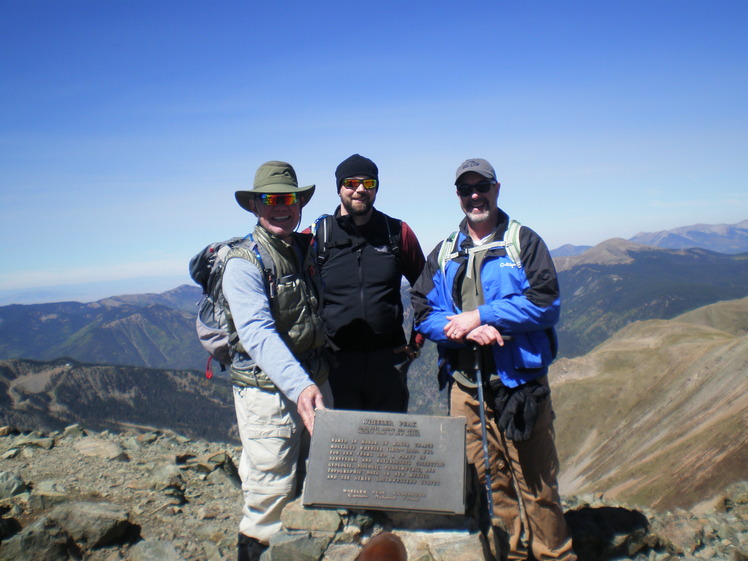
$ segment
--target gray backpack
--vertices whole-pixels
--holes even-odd
[[[246,243],[254,253],[262,269],[268,294],[271,299],[274,293],[271,287],[275,281],[274,264],[261,246],[255,242],[251,233],[244,237],[236,237],[220,242],[215,242],[207,246],[190,260],[189,269],[191,278],[202,288],[203,294],[197,306],[196,331],[202,345],[209,355],[206,366],[206,378],[213,378],[212,361],[216,360],[220,365],[222,372],[231,362],[230,348],[234,342],[230,340],[226,309],[227,305],[222,289],[222,280],[226,257],[233,248]],[[272,267],[266,268],[265,263],[269,263]]]

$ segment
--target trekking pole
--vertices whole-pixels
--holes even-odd
[[[479,407],[479,414],[481,426],[481,433],[482,445],[485,468],[485,482],[487,503],[489,518],[489,522],[492,523],[494,511],[490,470],[490,464],[488,448],[487,431],[482,374],[481,369],[481,355],[480,348],[477,344],[473,345],[474,363],[474,367],[476,378]]]

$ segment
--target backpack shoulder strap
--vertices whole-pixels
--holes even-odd
[[[522,268],[521,257],[521,250],[519,234],[521,226],[519,221],[511,219],[504,234],[504,240],[495,245],[503,245],[507,253],[518,268]],[[459,236],[459,231],[453,231],[442,243],[437,258],[442,274],[444,274],[446,262],[455,258],[458,254],[456,248]]]
[[[251,233],[246,238],[249,242],[247,248],[253,255],[261,272],[267,293],[272,301],[277,295],[277,277],[275,269],[275,263],[270,255],[261,244],[258,244]]]
[[[402,238],[402,221],[385,215],[385,221],[388,237],[388,245],[390,252],[395,256],[399,264],[402,256],[400,249]]]
[[[455,250],[459,236],[459,231],[454,231],[443,241],[438,256],[437,261],[443,275],[445,272],[446,262],[457,256]]]
[[[314,222],[311,227],[311,232],[313,236],[313,243],[317,257],[318,263],[321,266],[327,258],[330,245],[332,226],[332,222],[333,216],[328,214],[321,214]]]
[[[519,235],[521,224],[518,220],[511,219],[505,232],[504,237],[504,244],[508,255],[517,266],[517,267],[522,269],[520,239]]]

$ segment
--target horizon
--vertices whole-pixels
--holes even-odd
[[[16,304],[20,305],[41,304],[66,302],[89,303],[112,297],[145,294],[160,294],[174,290],[184,286],[200,288],[188,275],[152,277],[143,277],[121,280],[114,280],[91,283],[86,283],[52,286],[23,290],[0,290],[0,306],[12,305]],[[670,230],[661,230],[653,232],[639,232],[634,236],[656,234],[697,226],[733,226],[748,222],[748,218],[733,224],[716,224],[712,225],[696,224],[678,227]],[[592,246],[585,244],[578,245],[568,244],[550,249],[551,253],[568,247],[589,248],[620,238],[614,236],[605,239],[598,244]]]
[[[164,283],[191,284],[186,265],[191,257],[209,243],[248,232],[255,220],[234,202],[233,191],[250,187],[257,166],[278,158],[293,164],[302,185],[318,185],[300,227],[337,207],[333,173],[338,163],[355,152],[372,158],[381,170],[376,208],[409,223],[427,254],[462,218],[454,192],[454,170],[467,157],[484,157],[494,165],[502,185],[499,206],[539,233],[553,250],[564,245],[596,245],[606,240],[700,224],[737,224],[748,217],[748,71],[747,3],[735,0],[710,3],[676,0],[605,3],[583,0],[560,4],[541,0],[523,4],[482,1],[459,5],[429,2],[358,4],[335,1],[319,6],[290,1],[280,7],[224,0],[206,4],[189,0],[134,0],[122,4],[88,0],[10,0],[0,4],[0,45],[6,54],[0,74],[0,259],[0,303],[10,294],[63,290],[89,294],[86,301],[124,293],[163,292]]]

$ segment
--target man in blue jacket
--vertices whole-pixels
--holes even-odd
[[[467,417],[467,456],[485,487],[487,465],[493,505],[492,524],[503,528],[508,535],[509,559],[562,559],[566,561],[576,559],[560,503],[557,480],[558,466],[547,370],[557,351],[554,327],[559,318],[560,302],[556,272],[548,248],[536,232],[513,221],[497,205],[500,186],[493,167],[484,159],[468,159],[457,168],[456,179],[457,196],[465,216],[458,231],[436,247],[428,257],[425,268],[411,292],[417,330],[438,345],[441,387],[450,386],[450,415]],[[484,396],[485,427],[481,425],[479,394]],[[483,456],[483,432],[485,428],[487,455]],[[484,380],[483,391],[479,393],[476,378]]]

